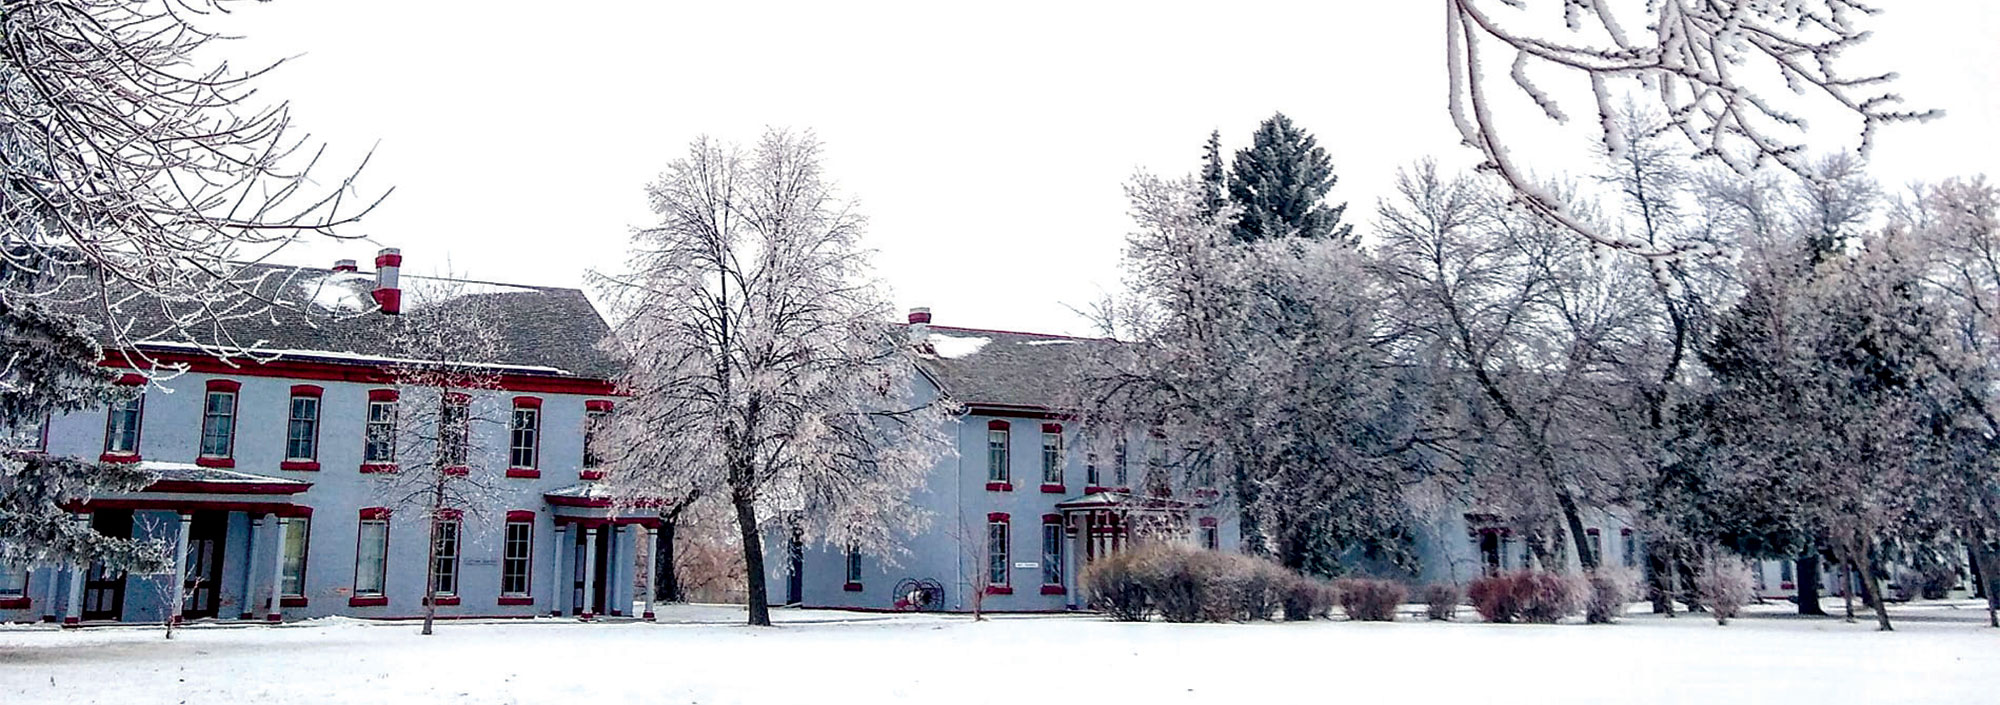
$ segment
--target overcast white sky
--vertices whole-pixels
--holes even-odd
[[[388,201],[351,232],[405,251],[407,272],[429,273],[446,265],[467,277],[577,287],[588,268],[617,268],[631,227],[649,224],[642,188],[699,133],[749,141],[767,124],[813,129],[826,144],[829,172],[871,219],[869,242],[897,306],[931,305],[939,324],[1055,332],[1090,332],[1073,312],[1118,285],[1118,254],[1129,227],[1120,186],[1138,167],[1173,175],[1193,170],[1210,129],[1222,129],[1226,149],[1241,148],[1258,121],[1281,109],[1315,134],[1333,157],[1349,219],[1365,229],[1396,168],[1428,155],[1454,166],[1471,163],[1445,113],[1442,2],[1423,0],[1179,5],[1161,2],[857,3],[850,2],[552,3],[293,0],[243,7],[227,27],[250,36],[228,48],[237,63],[300,54],[262,84],[263,96],[291,99],[297,121],[348,162],[378,144],[362,190],[396,189]],[[1916,106],[1946,109],[1943,121],[1889,128],[1880,137],[1874,168],[1886,184],[2000,170],[2000,11],[1992,0],[1893,0],[1853,67],[1902,72],[1901,90]],[[279,259],[324,267],[340,256],[369,261],[375,244],[344,242],[289,249]],[[1541,138],[1553,170],[1582,158],[1591,127],[1587,121]]]

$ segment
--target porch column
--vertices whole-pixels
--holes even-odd
[[[174,569],[169,588],[173,597],[172,604],[167,606],[173,623],[181,622],[186,599],[187,557],[190,534],[193,517],[188,513],[179,513],[174,558]]]
[[[89,567],[88,561],[71,561],[66,610],[63,616],[63,625],[80,625],[83,600],[84,573]],[[78,513],[74,520],[81,531],[91,531],[91,519],[89,513]]]
[[[606,524],[603,530],[603,539],[606,543],[606,552],[605,605],[599,605],[599,611],[614,616],[621,616],[629,601],[622,598],[623,586],[630,583],[624,577],[622,568],[625,564],[620,553],[623,543],[619,536],[618,527],[614,524]]]
[[[273,553],[270,592],[266,622],[277,623],[282,620],[282,586],[283,570],[287,540],[287,533],[282,518],[273,513],[269,516],[276,549]]]
[[[249,523],[248,549],[245,555],[242,595],[241,600],[242,609],[237,617],[241,620],[250,620],[254,618],[256,596],[255,569],[255,558],[264,521],[262,515],[248,514]]]
[[[44,595],[41,604],[41,622],[57,622],[57,607],[60,594],[62,569],[62,565],[51,561],[45,561],[37,565],[47,568],[42,572],[47,575],[42,582]]]
[[[600,526],[584,526],[583,530],[585,539],[584,564],[582,594],[582,603],[579,607],[579,616],[587,619],[593,616],[597,608],[594,587],[596,555],[600,532]]]
[[[1072,526],[1072,524],[1081,524],[1080,516],[1065,516],[1062,526],[1065,534],[1076,528],[1074,539],[1062,538],[1071,542],[1072,548],[1064,552],[1064,559],[1063,579],[1068,607],[1081,608],[1085,601],[1082,595],[1080,576],[1086,562],[1082,554],[1083,542],[1088,540],[1081,526]]]
[[[573,570],[564,570],[568,563],[568,558],[574,551],[574,541],[569,532],[571,526],[562,522],[555,525],[551,575],[552,589],[554,593],[552,604],[552,616],[561,617],[570,606],[568,605],[573,589]]]
[[[643,593],[643,607],[642,620],[655,621],[654,599],[657,586],[650,584],[656,575],[655,564],[658,552],[652,528],[641,525],[635,525],[635,548],[643,547],[647,549],[644,571],[649,583]]]

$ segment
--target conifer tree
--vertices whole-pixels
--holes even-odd
[[[1296,236],[1311,239],[1333,239],[1354,242],[1351,225],[1340,222],[1346,204],[1330,205],[1323,200],[1337,181],[1329,156],[1317,144],[1315,138],[1279,112],[1262,123],[1253,136],[1253,146],[1236,153],[1228,186],[1230,199],[1242,209],[1231,232],[1237,240],[1245,242]],[[1210,150],[1220,147],[1212,136]]]

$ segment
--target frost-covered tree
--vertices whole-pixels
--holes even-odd
[[[457,595],[458,574],[443,572],[440,557],[446,554],[464,555],[464,517],[486,515],[502,492],[501,479],[509,465],[538,466],[536,458],[514,458],[513,420],[492,392],[499,389],[506,346],[498,330],[506,324],[488,298],[450,280],[416,280],[402,313],[383,322],[390,327],[389,342],[397,361],[387,369],[398,394],[384,425],[371,416],[364,443],[389,445],[386,450],[370,450],[396,459],[392,466],[375,466],[375,489],[388,508],[399,511],[399,518],[423,523],[428,537],[422,635],[432,634],[438,595]],[[510,455],[500,458],[480,450],[506,446]],[[525,447],[540,448],[539,439],[525,439]],[[538,419],[527,433],[539,433]]]
[[[1253,135],[1253,145],[1236,153],[1228,181],[1228,195],[1238,209],[1232,232],[1237,240],[1246,242],[1291,237],[1352,241],[1352,225],[1340,222],[1346,204],[1329,205],[1324,198],[1337,181],[1330,158],[1309,133],[1280,112],[1263,122]],[[1212,184],[1214,164],[1204,170],[1204,180]],[[1210,147],[1212,154],[1218,147],[1212,134]]]
[[[1858,153],[1865,157],[1877,129],[1885,124],[1931,118],[1938,112],[1899,110],[1900,97],[1889,89],[1894,73],[1849,73],[1842,53],[1869,38],[1863,23],[1877,10],[1854,0],[1794,0],[1783,2],[1710,2],[1702,0],[1449,0],[1445,5],[1450,114],[1464,142],[1484,155],[1485,166],[1511,185],[1523,206],[1601,245],[1653,256],[1670,256],[1686,251],[1602,227],[1535,182],[1519,151],[1501,96],[1510,93],[1525,95],[1550,122],[1566,123],[1579,104],[1592,113],[1603,148],[1614,155],[1627,145],[1615,124],[1618,102],[1627,96],[1649,102],[1697,157],[1713,159],[1742,174],[1772,162],[1805,176],[1811,163],[1803,144],[1810,114],[1846,115],[1859,135]]]
[[[635,233],[629,271],[599,276],[615,321],[615,341],[627,365],[619,385],[631,396],[618,411],[631,420],[619,426],[654,435],[655,463],[614,467],[608,479],[626,496],[667,497],[692,489],[729,505],[739,529],[748,577],[750,624],[769,625],[763,537],[774,517],[800,529],[805,540],[890,557],[897,548],[896,537],[919,529],[929,518],[909,497],[932,468],[951,452],[949,403],[922,397],[913,347],[870,278],[865,251],[858,245],[864,220],[833,193],[821,170],[819,145],[811,136],[772,130],[749,152],[702,137],[647,190],[659,224]]]
[[[1196,489],[1217,486],[1236,502],[1247,550],[1272,553],[1288,567],[1323,573],[1340,572],[1345,552],[1361,549],[1395,557],[1400,546],[1394,538],[1409,522],[1400,496],[1408,470],[1400,453],[1408,434],[1382,359],[1385,349],[1375,337],[1379,292],[1368,285],[1360,254],[1340,239],[1282,237],[1242,242],[1230,236],[1235,207],[1211,211],[1205,180],[1169,181],[1141,174],[1126,187],[1136,228],[1127,241],[1127,296],[1100,309],[1100,324],[1122,341],[1083,361],[1072,407],[1081,409],[1098,439],[1119,438],[1142,429],[1157,429],[1180,446],[1162,455],[1167,486]]]
[[[116,396],[102,372],[87,369],[101,354],[95,345],[120,345],[145,336],[195,342],[217,355],[239,352],[257,341],[235,341],[229,322],[266,311],[272,303],[253,295],[259,283],[235,277],[236,261],[261,259],[296,238],[327,235],[362,215],[372,203],[350,203],[351,172],[322,193],[308,184],[317,158],[292,126],[286,105],[261,105],[254,98],[255,80],[265,69],[242,71],[214,61],[220,38],[199,27],[202,16],[226,9],[226,0],[0,0],[0,239],[0,313],[5,319],[0,385],[10,397],[0,428],[37,428],[49,414],[97,405]],[[58,526],[62,503],[145,484],[135,469],[48,458],[11,457],[0,465],[0,544],[26,556],[103,561],[131,570],[152,570],[131,543]],[[166,322],[165,329],[134,329],[143,312],[145,320]]]

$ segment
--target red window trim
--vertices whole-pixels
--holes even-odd
[[[349,598],[348,603],[349,607],[373,607],[386,606],[388,602],[387,596],[354,596]]]
[[[226,469],[235,467],[233,457],[221,456],[198,456],[195,460],[195,464],[201,467]]]
[[[447,476],[460,477],[468,476],[470,472],[469,466],[459,465],[453,465],[442,468],[441,472]]]
[[[1040,487],[1042,493],[1061,494],[1066,492],[1066,485],[1062,484],[1048,483],[1043,483]]]
[[[531,596],[500,596],[497,602],[498,606],[531,606],[535,604],[535,598]]]
[[[359,510],[359,520],[389,520],[391,516],[391,510],[383,507],[367,507]]]
[[[320,464],[317,460],[285,460],[280,463],[280,470],[299,471],[318,471],[321,469]]]
[[[1013,589],[1011,585],[988,585],[985,589],[986,595],[1009,595],[1013,594]]]
[[[456,391],[445,392],[442,396],[442,400],[449,403],[462,403],[469,404],[471,400],[471,396],[469,393]]]
[[[507,522],[532,522],[536,520],[537,516],[536,512],[529,510],[509,510],[504,517]]]
[[[843,584],[843,591],[848,592],[860,592],[864,591],[863,584],[858,582],[847,582]]]
[[[1063,523],[1062,515],[1057,513],[1048,513],[1043,515],[1042,516],[1042,523],[1047,524],[1054,523],[1058,524]]]
[[[996,420],[990,420],[987,427],[990,430],[1010,430],[1011,426],[1009,422],[1002,420],[994,419]]]
[[[1011,522],[1010,514],[1005,512],[989,512],[987,516],[988,522]]]
[[[1219,522],[1217,518],[1211,517],[1204,517],[1199,519],[1198,524],[1200,527],[1211,528],[1219,527]]]
[[[144,375],[136,373],[124,373],[115,383],[123,386],[134,386],[143,385],[148,382],[148,378]]]
[[[241,382],[233,379],[209,379],[206,383],[201,416],[206,417],[206,394],[222,392],[231,394],[230,429],[228,441],[228,453],[218,456],[198,455],[195,460],[195,464],[201,467],[227,469],[236,467],[233,457],[234,444],[239,418]],[[202,439],[198,438],[198,447]]]
[[[359,468],[359,472],[363,474],[393,474],[399,472],[399,464],[392,462],[388,463],[362,463]]]
[[[586,481],[602,480],[605,476],[605,471],[597,469],[579,470],[579,479]]]
[[[207,392],[215,392],[220,391],[234,393],[240,392],[241,382],[230,379],[211,379],[207,381],[205,388]]]
[[[509,478],[528,479],[539,479],[541,475],[540,469],[530,468],[510,467],[505,472],[505,476]]]
[[[444,521],[458,521],[462,519],[463,515],[462,510],[451,508],[438,509],[437,518]]]
[[[517,408],[531,408],[538,409],[542,408],[543,401],[539,396],[515,396],[513,399],[513,406]]]
[[[1066,594],[1066,590],[1064,586],[1060,585],[1050,585],[1046,584],[1041,586],[1040,590],[1040,594],[1045,595],[1062,595]]]
[[[438,606],[457,606],[461,604],[461,597],[456,595],[437,595],[429,598],[430,602]]]
[[[1013,491],[1013,486],[1011,482],[987,482],[984,488],[988,491]]]
[[[591,399],[585,401],[585,407],[587,411],[611,412],[614,407],[614,401],[603,399]]]
[[[1597,528],[1586,528],[1586,535],[1597,536],[1601,536],[1601,531]]]
[[[399,400],[399,390],[393,389],[372,389],[368,391],[368,400],[372,402],[378,402],[383,401],[394,402]]]
[[[324,396],[324,388],[318,385],[304,384],[296,384],[291,387],[291,396],[297,397],[297,396],[320,397]]]
[[[1631,535],[1635,532],[1630,528],[1621,528],[1621,536],[1626,536]]]
[[[1046,422],[1041,425],[1041,429],[1043,433],[1054,433],[1058,434],[1062,433],[1062,425],[1059,423]]]
[[[283,596],[280,601],[282,608],[303,608],[309,606],[308,598],[303,596]]]

